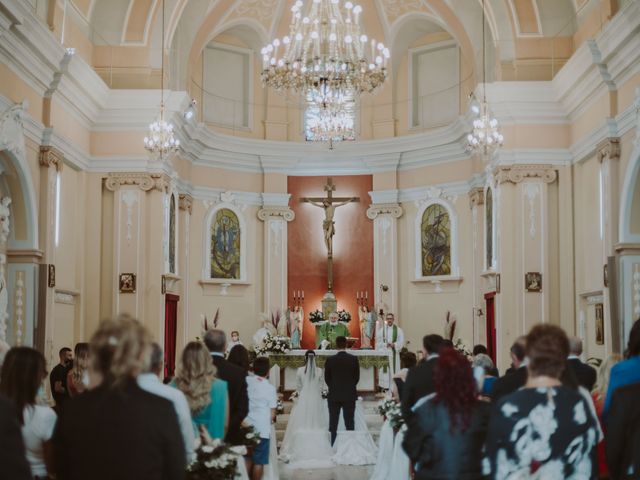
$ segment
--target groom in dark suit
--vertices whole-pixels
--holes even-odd
[[[360,372],[358,358],[345,351],[347,343],[346,337],[340,335],[336,340],[336,347],[339,352],[326,360],[324,369],[325,381],[328,387],[329,429],[331,436],[331,446],[335,442],[341,409],[342,410],[346,429],[350,431],[354,431],[354,417],[357,394],[356,387],[359,381]]]

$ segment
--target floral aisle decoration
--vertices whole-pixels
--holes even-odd
[[[318,310],[317,310],[310,312],[309,317],[310,322],[316,324],[324,321],[325,320],[322,311]]]
[[[401,409],[401,405],[395,401],[394,404],[387,412],[386,416],[389,421],[390,425],[396,434],[404,424],[404,420]]]
[[[240,445],[244,446],[248,449],[252,449],[258,446],[260,442],[260,438],[259,434],[252,425],[246,423],[242,423],[239,428],[239,432],[238,439],[242,439]]]
[[[469,348],[464,342],[462,339],[458,338],[454,343],[454,349],[458,351],[461,355],[465,356],[469,361],[473,360],[473,353]]]
[[[387,417],[387,412],[391,409],[393,408],[396,403],[395,400],[391,399],[384,399],[378,404],[377,411],[385,420]]]
[[[230,446],[218,439],[214,439],[209,442],[199,444],[194,454],[195,459],[187,466],[185,480],[226,480],[233,479],[236,474],[238,461],[242,461],[241,457],[246,454],[246,448],[242,446],[236,447]]]
[[[453,343],[454,349],[471,361],[473,358],[473,354],[471,350],[461,338],[456,338],[457,318],[451,312],[447,311],[445,321],[444,330],[445,338]]]
[[[281,336],[279,335],[267,334],[261,346],[256,346],[255,349],[256,355],[260,356],[264,355],[268,353],[283,354],[288,353],[291,349],[291,342],[289,337]]]
[[[337,312],[338,316],[338,321],[341,322],[346,323],[350,322],[352,317],[350,313],[343,309]]]

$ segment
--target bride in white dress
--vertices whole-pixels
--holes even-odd
[[[341,454],[340,448],[337,452],[330,446],[329,419],[327,401],[321,397],[325,386],[323,370],[317,367],[313,349],[305,353],[305,366],[297,370],[297,384],[298,398],[291,412],[280,451],[280,458],[287,463],[289,468],[332,468],[336,463],[343,464],[346,456],[350,465],[363,465],[375,463],[376,455],[376,447],[369,433],[359,401],[354,417],[355,431],[351,433],[357,436],[357,441],[351,443],[348,455]],[[341,432],[346,433],[342,417],[338,429],[338,445]]]

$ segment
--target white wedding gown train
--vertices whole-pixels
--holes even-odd
[[[374,470],[370,479],[371,480],[388,480],[390,477],[391,465],[394,454],[394,432],[389,420],[385,420],[381,429],[380,433],[378,451],[378,455]]]

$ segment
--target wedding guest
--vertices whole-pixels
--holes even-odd
[[[250,361],[248,351],[243,345],[240,344],[233,347],[229,352],[227,359],[228,362],[239,367],[248,375],[250,368]]]
[[[247,377],[249,401],[249,411],[247,420],[257,431],[260,437],[260,442],[246,458],[247,467],[251,480],[262,480],[265,466],[269,464],[271,425],[275,420],[275,410],[277,406],[277,395],[275,387],[268,380],[270,366],[269,359],[265,357],[259,357],[254,360],[253,367],[254,375]]]
[[[495,366],[491,358],[487,354],[479,353],[473,357],[472,365],[474,368],[474,376],[482,380],[478,383],[480,394],[490,398],[494,383],[498,378],[493,375],[496,370]]]
[[[230,408],[227,382],[216,378],[216,368],[211,361],[209,353],[203,344],[199,342],[193,341],[187,344],[182,353],[180,368],[173,384],[184,393],[190,408],[193,423],[197,426],[204,425],[213,439],[224,439],[229,425],[229,412]]]
[[[21,426],[22,437],[26,451],[26,458],[30,466],[31,474],[37,478],[47,478],[49,474],[53,474],[53,448],[51,440],[56,422],[57,417],[53,409],[47,406],[38,405],[36,400],[43,381],[46,377],[46,362],[44,356],[37,350],[27,347],[14,347],[7,353],[0,375],[0,393],[8,398],[13,404],[18,421]],[[5,469],[3,464],[0,468]]]
[[[408,424],[403,447],[414,465],[416,479],[476,479],[482,477],[482,450],[486,434],[490,408],[489,403],[478,399],[471,365],[466,358],[453,349],[447,348],[441,350],[434,371],[435,392],[418,401],[414,407],[414,414]]]
[[[592,459],[598,436],[597,421],[585,399],[577,389],[562,385],[560,378],[566,366],[566,359],[569,353],[569,342],[565,333],[560,327],[548,324],[534,326],[526,340],[526,350],[528,376],[524,388],[505,396],[495,404],[492,413],[485,448],[489,478],[494,479],[521,478],[574,478],[591,478],[593,466]]]
[[[400,359],[401,368],[393,377],[393,383],[391,388],[392,396],[398,403],[402,397],[402,393],[408,372],[412,368],[416,366],[417,362],[417,356],[412,352],[405,352]]]
[[[52,370],[49,376],[51,393],[55,402],[55,408],[58,412],[65,402],[69,397],[67,386],[67,379],[68,373],[72,366],[73,360],[73,354],[70,348],[64,347],[59,350],[59,362]]]
[[[568,359],[568,365],[575,376],[579,385],[583,386],[585,388],[590,392],[592,391],[597,379],[597,372],[594,368],[580,360],[583,350],[583,345],[582,340],[576,337],[570,337],[569,341],[570,349],[570,353]]]
[[[626,356],[626,360],[620,362],[612,368],[610,379],[606,397],[603,415],[606,417],[609,409],[613,392],[618,388],[631,384],[640,383],[640,318],[633,325],[630,331]]]
[[[607,391],[612,367],[623,359],[620,354],[611,354],[601,365],[599,369],[597,382],[592,393],[592,398],[596,411],[597,416],[601,426],[605,432],[605,437],[603,441],[599,442],[597,446],[598,462],[600,478],[609,478],[609,472],[606,460],[606,446],[607,438],[605,426],[602,415],[603,414],[605,397]]]
[[[423,354],[424,360],[408,371],[404,385],[401,400],[401,410],[404,418],[407,422],[412,414],[411,410],[417,400],[435,391],[435,385],[433,379],[433,370],[437,361],[439,351],[444,340],[440,335],[435,334],[427,335],[423,339]]]
[[[90,359],[89,344],[84,342],[77,343],[74,349],[74,356],[73,367],[69,370],[66,383],[68,389],[69,397],[73,398],[85,392],[89,385],[89,369]]]
[[[135,378],[149,367],[151,336],[142,324],[128,316],[122,315],[116,319],[101,321],[90,342],[92,375],[98,382],[97,386],[69,402],[62,411],[54,433],[55,463],[57,478],[63,480],[150,480],[154,479],[180,480],[184,478],[185,461],[183,440],[172,402],[140,389]]]
[[[239,333],[238,331],[232,331],[230,336],[231,340],[228,344],[226,348],[226,350],[227,356],[233,348],[234,346],[239,345],[243,345],[242,341],[240,340]]]
[[[218,378],[227,382],[228,387],[230,407],[229,426],[228,432],[226,440],[235,444],[241,442],[239,427],[248,414],[248,407],[249,403],[247,391],[246,373],[239,367],[232,364],[224,358],[224,354],[226,346],[226,336],[223,330],[212,329],[207,331],[204,337],[204,342],[210,353],[217,371]]]
[[[617,389],[613,392],[610,409],[607,419],[607,432],[606,455],[609,471],[613,480],[622,479],[640,479],[640,383],[634,383]]]
[[[489,353],[487,347],[481,344],[479,344],[474,346],[472,353],[474,359],[477,355],[482,354],[487,355],[490,359]],[[499,372],[495,365],[495,363],[492,371],[487,374],[497,378],[499,377]]]
[[[151,348],[151,352],[149,365],[147,369],[137,377],[137,382],[139,387],[146,391],[171,401],[177,416],[184,443],[187,464],[191,462],[192,457],[194,450],[195,436],[189,406],[183,393],[179,390],[168,385],[164,385],[160,380],[163,374],[164,360],[164,355],[160,346],[156,343],[152,343]]]
[[[31,470],[26,458],[25,449],[21,432],[14,406],[11,401],[0,395],[0,463],[3,475],[12,480],[32,480]]]
[[[525,359],[526,353],[525,354],[526,337],[519,337],[513,344],[510,349],[510,353],[512,361],[512,368],[506,372],[504,376],[499,378],[493,383],[492,390],[492,398],[495,403],[504,396],[514,392],[526,384],[527,378],[527,371]]]

